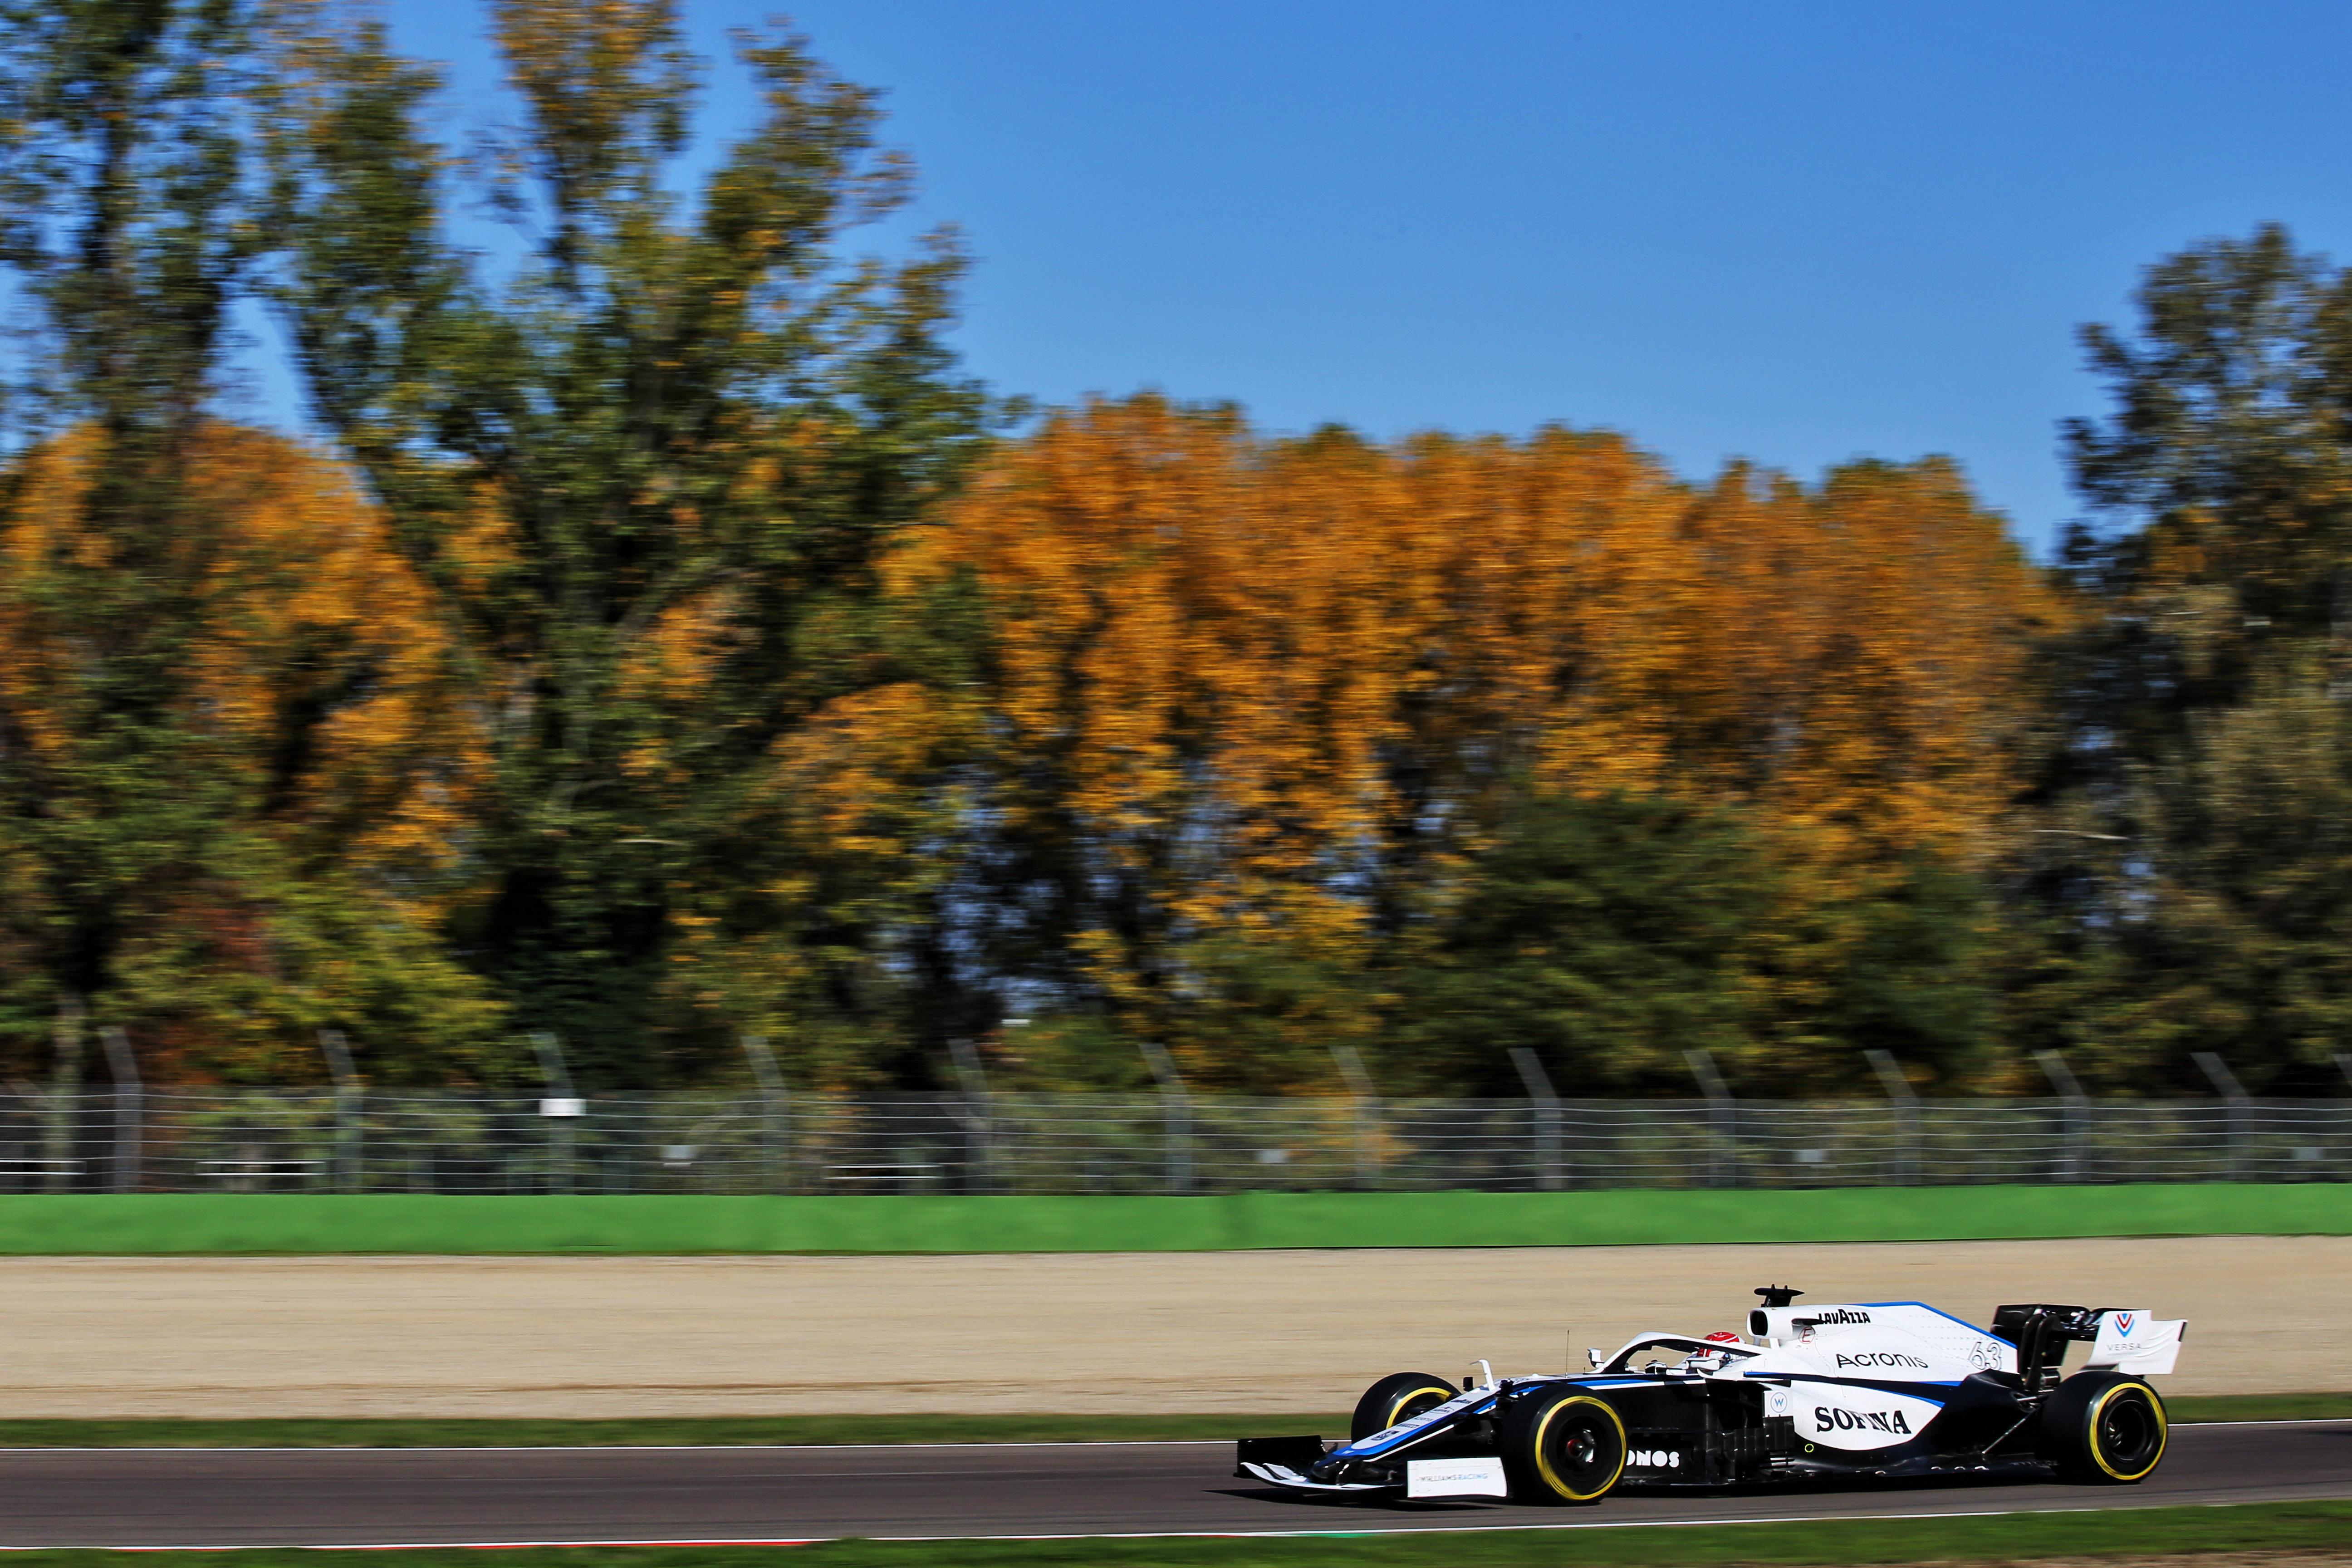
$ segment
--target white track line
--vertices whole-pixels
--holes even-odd
[[[2173,1506],[2230,1507],[2233,1504],[2176,1505],[2142,1503],[2116,1505],[2108,1508],[2075,1507],[2032,1510],[1965,1510],[1903,1514],[1801,1515],[1728,1519],[1599,1521],[1565,1523],[1444,1525],[1352,1531],[1250,1531],[1041,1535],[965,1538],[944,1536],[917,1537],[873,1537],[868,1539],[916,1542],[939,1542],[961,1539],[1051,1541],[1058,1540],[1121,1539],[1301,1537],[1349,1537],[1367,1534],[1397,1535],[1540,1531],[1544,1531],[1691,1528],[1739,1525],[1839,1522],[1843,1521],[1926,1521],[1991,1517],[2022,1517],[2051,1513],[2089,1513],[2145,1510]]]
[[[262,1550],[332,1551],[488,1550],[705,1546],[800,1546],[852,1539],[914,1543],[956,1542],[1044,1542],[1092,1540],[1345,1539],[1367,1536],[1689,1528],[1852,1521],[1923,1521],[2147,1510],[2177,1506],[2232,1507],[2241,1504],[2142,1504],[2032,1510],[1962,1510],[1898,1514],[1800,1515],[1729,1519],[1449,1525],[1365,1529],[1196,1531],[800,1538],[544,1540],[341,1543],[132,1546],[0,1546],[0,1552],[90,1550],[143,1552]]]

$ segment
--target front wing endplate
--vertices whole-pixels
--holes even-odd
[[[1372,1482],[1324,1482],[1313,1480],[1288,1466],[1265,1461],[1243,1461],[1237,1465],[1237,1472],[1281,1488],[1328,1492],[1390,1491],[1398,1489],[1391,1484]]]

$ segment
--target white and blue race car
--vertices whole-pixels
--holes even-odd
[[[1913,1477],[2034,1468],[2085,1481],[2130,1484],[2149,1476],[2164,1456],[2168,1427],[2163,1403],[2147,1378],[2173,1371],[2187,1324],[2139,1310],[2039,1304],[2000,1307],[1987,1330],[1916,1301],[1798,1307],[1793,1288],[1759,1289],[1747,1334],[1643,1333],[1611,1355],[1591,1351],[1591,1373],[1496,1378],[1484,1362],[1462,1385],[1418,1372],[1384,1376],[1362,1395],[1346,1444],[1308,1436],[1243,1439],[1234,1474],[1291,1491],[1338,1497],[1505,1497],[1522,1502],[1592,1503],[1617,1490],[1703,1488],[1843,1477]],[[2084,1369],[2065,1377],[2062,1365],[2070,1342],[2091,1344]]]

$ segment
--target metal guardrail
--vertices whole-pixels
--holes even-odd
[[[2084,1098],[1883,1101],[1277,1099],[992,1093],[837,1097],[682,1092],[584,1099],[415,1090],[150,1089],[0,1096],[0,1193],[121,1191],[539,1193],[1210,1193],[1243,1190],[1381,1190],[1876,1186],[1918,1184],[2352,1180],[2352,1100],[2103,1100]]]

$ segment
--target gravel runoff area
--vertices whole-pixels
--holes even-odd
[[[1999,1302],[2042,1300],[2138,1308],[2194,1320],[2171,1394],[2286,1393],[2343,1384],[2330,1360],[2352,1291],[2352,1237],[2227,1237],[2138,1240],[904,1257],[13,1258],[0,1265],[0,1311],[10,1352],[0,1417],[597,1417],[788,1414],[1344,1410],[1374,1375],[1403,1368],[1456,1375],[1478,1355],[1505,1373],[1562,1368],[1574,1346],[1612,1345],[1649,1328],[1702,1332],[1742,1326],[1753,1286],[1787,1282],[1822,1301],[1918,1299],[1983,1323]]]

